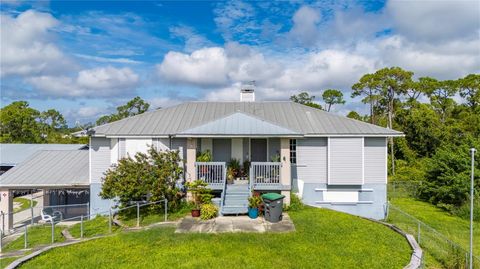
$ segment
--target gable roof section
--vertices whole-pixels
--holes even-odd
[[[35,153],[41,150],[75,150],[85,148],[87,147],[87,145],[81,144],[8,144],[2,143],[0,146],[0,166],[14,166],[18,164],[27,159]]]
[[[0,178],[0,186],[5,187],[33,188],[38,187],[64,187],[89,186],[89,150],[46,150],[37,152],[21,163],[4,173]]]
[[[148,112],[118,121],[95,127],[95,136],[161,136],[176,135],[188,130],[228,116],[238,112],[244,113],[261,120],[290,130],[305,136],[327,135],[363,135],[396,136],[403,135],[400,132],[341,116],[321,110],[292,102],[189,102],[167,108]]]
[[[202,125],[185,130],[181,132],[176,136],[296,136],[301,135],[297,132],[277,125],[244,113],[242,112],[238,112],[206,123]]]

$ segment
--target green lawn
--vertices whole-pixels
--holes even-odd
[[[164,209],[162,206],[156,207],[152,207],[144,206],[140,208],[140,226],[146,226],[151,224],[165,221]],[[137,222],[137,211],[136,207],[135,207],[120,211],[119,215],[119,219],[127,226],[132,227],[136,226]],[[185,203],[177,212],[173,213],[167,213],[167,221],[173,221],[183,217],[191,211],[191,206]]]
[[[84,221],[83,226],[83,237],[89,237],[109,234],[108,217],[98,216],[90,220]],[[81,227],[80,223],[78,223],[69,228],[69,231],[72,236],[76,238],[81,238]],[[119,226],[112,225],[112,233],[120,230]]]
[[[46,245],[51,243],[51,225],[41,225],[28,228],[27,239],[28,243],[27,248],[30,248],[41,245]],[[21,236],[5,246],[2,250],[4,252],[8,252],[8,251],[24,249],[24,236]],[[64,242],[64,237],[60,234],[64,227],[56,226],[54,235],[55,242]]]
[[[27,209],[30,208],[31,204],[31,203],[30,199],[22,198],[18,197],[13,199],[14,202],[20,203],[20,207],[14,209],[14,213],[22,211]],[[35,207],[37,203],[38,202],[34,200],[33,203],[33,207]]]
[[[469,246],[469,221],[450,214],[447,212],[431,204],[417,200],[413,198],[404,197],[402,198],[392,198],[391,203],[398,208],[423,222],[436,230],[464,248],[468,250]],[[449,244],[444,240],[440,240],[438,236],[433,232],[421,227],[420,238],[422,248],[426,250],[427,266],[435,268],[441,264],[447,264],[454,260],[451,255]],[[418,225],[415,222],[394,210],[390,210],[389,222],[393,223],[407,232],[417,236]],[[480,223],[475,222],[474,227],[474,238],[480,238]],[[474,240],[474,248],[478,251],[474,254],[479,256],[480,240]],[[462,262],[464,261],[464,254],[459,254],[463,257]]]
[[[409,262],[411,251],[406,239],[386,227],[354,216],[328,210],[308,207],[300,211],[288,212],[296,225],[296,231],[291,233],[267,233],[263,234],[247,233],[217,234],[174,234],[174,228],[160,227],[138,232],[122,232],[110,237],[102,238],[63,248],[54,249],[26,263],[22,268],[169,268],[321,268],[402,268]]]
[[[8,258],[4,258],[0,259],[0,268],[4,268],[6,267],[15,260],[19,258],[17,257],[10,257]]]

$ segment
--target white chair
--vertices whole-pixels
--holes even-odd
[[[50,208],[44,208],[41,212],[41,217],[43,221],[53,223],[57,221],[59,221],[63,219],[63,214],[59,211],[54,210]]]

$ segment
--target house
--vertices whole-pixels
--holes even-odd
[[[19,151],[12,150],[18,145],[1,144],[0,151],[2,163],[6,160],[11,161],[22,160],[0,177],[0,210],[3,214],[0,219],[1,229],[5,232],[14,227],[13,212],[13,197],[16,195],[35,192],[41,200],[41,207],[52,207],[61,212],[66,219],[73,216],[88,215],[89,207],[85,205],[90,201],[89,193],[90,189],[89,170],[89,151],[87,145],[77,145],[73,144],[67,145],[44,144],[32,146],[18,144]],[[34,219],[39,218],[41,209],[37,208],[32,211]],[[26,158],[19,153],[29,153]],[[33,152],[32,148],[38,149]]]
[[[0,143],[0,175],[1,175],[13,167],[19,164],[30,157],[32,155],[41,150],[72,150],[85,149],[88,147],[83,144],[16,144]]]
[[[198,179],[206,181],[212,189],[219,193],[221,214],[238,214],[246,212],[248,195],[251,191],[266,192],[278,192],[284,194],[288,204],[291,191],[297,193],[305,204],[333,209],[357,215],[379,219],[383,219],[387,200],[387,137],[403,136],[400,132],[344,117],[292,102],[256,102],[253,88],[245,88],[240,91],[240,102],[190,102],[149,112],[96,127],[90,131],[90,204],[92,213],[108,210],[110,202],[99,197],[104,172],[120,159],[128,155],[132,156],[137,152],[146,152],[150,144],[160,150],[178,150],[184,161],[185,180],[190,181]],[[248,174],[249,181],[240,180],[231,185],[226,183],[226,164],[233,158],[242,163],[246,161],[250,163]],[[205,163],[195,161],[197,154],[208,150],[213,153],[213,161]]]

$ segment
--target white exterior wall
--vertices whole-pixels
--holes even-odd
[[[105,171],[111,166],[111,153],[110,146],[111,148],[111,143],[110,139],[93,137],[90,140],[90,147],[89,151],[90,155],[90,183],[100,183]]]
[[[378,137],[371,137],[369,138],[365,138],[364,147],[364,159],[365,183],[380,183],[387,184],[387,138]]]
[[[335,185],[360,185],[364,183],[363,169],[364,171],[363,162],[363,145],[364,137],[330,137],[328,140],[328,184]]]
[[[135,138],[126,138],[125,143],[126,150],[127,154],[131,157],[134,157],[137,152],[146,153],[151,145],[153,144],[153,142],[151,138],[143,138],[139,139]]]
[[[296,166],[297,168],[297,176],[300,184],[303,183],[327,183],[327,138],[310,138],[306,139],[297,139],[297,146],[296,150],[297,162]]]

